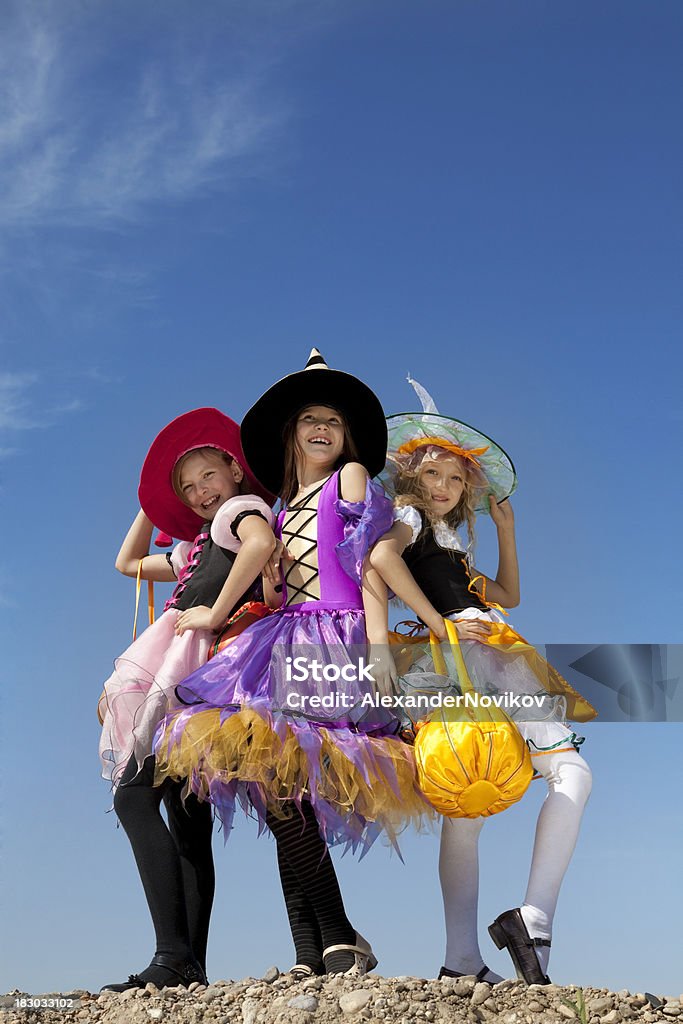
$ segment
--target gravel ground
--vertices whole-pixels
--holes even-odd
[[[433,1021],[472,1024],[494,1021],[504,1024],[562,1024],[574,1020],[589,1024],[619,1024],[626,1021],[642,1022],[675,1021],[680,1015],[683,996],[677,997],[569,986],[526,986],[523,982],[507,980],[493,986],[470,977],[438,981],[409,977],[385,978],[374,974],[359,978],[329,977],[298,981],[272,967],[261,979],[248,978],[240,981],[218,981],[208,986],[192,985],[189,990],[169,987],[160,991],[152,985],[118,994],[80,991],[29,996],[16,991],[0,997],[0,1022],[55,1024],[90,1021],[100,1024],[149,1024],[154,1021],[187,1024],[204,1021],[219,1024],[316,1024],[342,1021],[375,1024],[429,1024]]]

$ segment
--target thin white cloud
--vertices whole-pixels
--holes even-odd
[[[216,50],[196,38],[186,45],[168,27],[173,23],[159,17],[160,45],[150,31],[151,48],[138,46],[112,64],[115,43],[109,51],[107,33],[112,30],[112,8],[103,3],[77,4],[36,4],[23,0],[7,7],[1,21],[0,76],[4,96],[0,96],[0,223],[6,227],[66,225],[71,226],[112,226],[138,217],[145,206],[189,199],[214,188],[227,188],[251,172],[268,147],[279,137],[289,114],[267,85],[273,57],[268,45],[245,56],[238,46],[216,66]],[[133,18],[136,9],[123,6]]]
[[[78,398],[70,399],[58,404],[44,403],[38,394],[41,382],[39,376],[34,373],[5,373],[0,373],[0,430],[6,433],[46,428],[52,425],[63,416],[81,411],[85,404]],[[9,456],[17,451],[12,448],[0,448],[0,456]]]
[[[28,395],[29,390],[37,380],[36,375],[23,373],[0,373],[0,429],[29,429],[39,425],[30,410]]]
[[[95,365],[90,367],[80,367],[76,369],[72,368],[64,371],[69,378],[83,379],[90,382],[106,385],[115,384],[121,384],[123,379],[119,376],[112,375],[111,373],[105,372]]]

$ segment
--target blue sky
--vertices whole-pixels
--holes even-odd
[[[127,842],[107,811],[108,787],[98,776],[96,701],[113,659],[128,643],[133,585],[113,571],[114,556],[136,508],[137,473],[150,441],[164,423],[188,408],[213,404],[238,418],[272,381],[303,364],[314,343],[334,366],[359,374],[376,390],[389,414],[415,405],[404,376],[410,372],[432,392],[441,410],[481,427],[512,453],[521,481],[515,499],[524,595],[513,620],[521,632],[543,643],[680,643],[681,240],[681,4],[634,2],[379,2],[121,3],[6,2],[0,13],[0,308],[0,483],[6,535],[0,596],[6,650],[2,724],[2,909],[11,939],[0,973],[0,989],[95,988],[145,966],[151,953],[151,932]],[[555,980],[679,994],[681,724],[588,726],[586,749],[596,781],[579,846],[560,900],[551,967]],[[349,909],[390,973],[436,974],[443,945],[434,838],[406,836],[403,865],[379,846],[360,865],[347,858],[339,866]],[[239,977],[291,961],[285,920],[276,887],[273,846],[240,821],[225,850],[216,842],[218,889],[209,960],[210,976]],[[481,925],[522,898],[540,788],[485,828]],[[479,563],[495,570],[490,522],[480,523]],[[490,966],[503,970],[506,961],[482,942]]]

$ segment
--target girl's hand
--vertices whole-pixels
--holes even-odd
[[[375,684],[375,689],[380,696],[393,696],[397,691],[397,672],[393,657],[387,644],[369,644],[368,661]]]
[[[285,559],[291,559],[292,557],[282,541],[278,540],[274,551],[266,563],[262,571],[264,579],[273,586],[277,586],[281,583],[280,562]]]
[[[464,641],[478,641],[484,643],[491,631],[490,624],[481,620],[464,619],[462,620],[456,620],[454,623],[459,640]]]
[[[178,636],[182,636],[185,631],[190,630],[203,629],[212,630],[215,628],[212,620],[213,614],[212,609],[206,606],[198,606],[182,611],[178,614],[175,627],[175,631]]]
[[[491,518],[498,529],[503,530],[512,530],[514,527],[514,513],[508,498],[499,504],[495,500],[494,495],[489,495],[488,498]]]

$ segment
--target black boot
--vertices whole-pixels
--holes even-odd
[[[131,974],[126,982],[106,985],[99,991],[122,992],[132,988],[144,988],[151,981],[157,988],[182,986],[187,987],[194,982],[204,985],[208,984],[206,974],[196,959],[180,960],[168,954],[161,953],[154,956],[148,967],[140,974]]]

